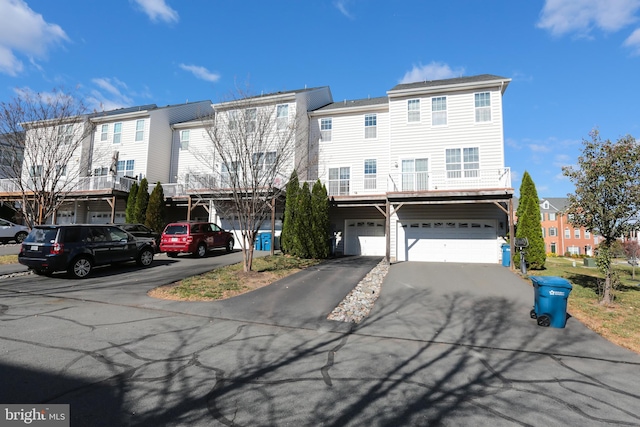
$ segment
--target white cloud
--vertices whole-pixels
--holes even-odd
[[[47,23],[41,14],[35,12],[22,0],[5,0],[0,2],[0,72],[13,76],[17,75],[24,70],[23,62],[19,59],[19,55],[26,55],[32,63],[36,59],[46,58],[51,46],[70,40],[59,25]]]
[[[90,94],[87,98],[87,100],[89,107],[98,111],[104,111],[127,107],[134,105],[134,100],[122,92],[125,91],[129,92],[126,84],[116,78],[95,78],[91,81],[98,87],[90,90]]]
[[[410,83],[431,80],[437,80],[458,77],[464,74],[464,68],[452,69],[447,64],[435,62],[431,62],[429,65],[414,65],[411,71],[406,72],[403,78],[398,83]]]
[[[354,17],[349,11],[347,8],[347,0],[338,0],[334,2],[334,6],[346,17],[350,19],[354,19]]]
[[[133,0],[153,22],[162,21],[169,23],[178,22],[179,18],[178,12],[167,5],[165,0]]]
[[[196,77],[202,80],[212,82],[216,82],[220,79],[220,75],[209,71],[205,67],[194,65],[179,64],[179,67],[184,70],[192,73]]]
[[[546,0],[537,27],[550,31],[554,35],[559,36],[569,33],[573,33],[583,37],[588,37],[591,31],[596,28],[606,32],[616,32],[637,20],[636,13],[640,6],[640,0]]]
[[[529,149],[534,152],[537,153],[546,153],[552,151],[550,146],[545,144],[529,144]]]
[[[640,28],[638,28],[625,40],[624,45],[633,49],[635,54],[640,55]]]

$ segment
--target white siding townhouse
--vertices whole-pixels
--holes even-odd
[[[511,79],[492,75],[475,76],[396,85],[384,97],[334,102],[328,86],[260,95],[249,100],[258,108],[272,108],[277,123],[297,120],[300,151],[282,176],[288,178],[296,163],[300,180],[314,181],[319,178],[327,187],[331,200],[331,222],[336,252],[351,255],[387,256],[392,261],[423,261],[497,263],[501,258],[502,237],[513,233],[509,214],[513,209],[510,170],[504,163],[502,97]],[[212,148],[203,118],[213,112],[232,120],[237,103],[204,101],[164,107],[149,105],[107,112],[91,117],[97,128],[87,143],[88,169],[80,184],[54,219],[58,222],[122,222],[129,188],[133,180],[147,177],[151,190],[157,181],[162,182],[169,209],[168,220],[209,219],[229,229],[233,218],[223,218],[216,208],[216,192],[223,191],[225,171]],[[298,167],[297,160],[304,156],[312,161],[303,169]],[[283,207],[281,203],[276,206],[278,235]],[[260,158],[268,159],[267,153],[254,153]]]
[[[361,100],[337,102],[311,112],[311,136],[319,151],[319,177],[326,185],[332,201],[331,223],[337,238],[337,250],[345,254],[387,256],[393,261],[423,261],[497,263],[501,257],[501,236],[508,234],[512,195],[509,169],[504,164],[502,96],[511,79],[490,75],[478,76],[398,85],[388,91],[386,97]]]

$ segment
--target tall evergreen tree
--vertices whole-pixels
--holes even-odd
[[[139,186],[137,182],[133,182],[131,186],[127,200],[125,215],[125,221],[128,223],[136,223],[135,217],[135,213],[136,199]]]
[[[295,228],[295,211],[297,202],[298,192],[300,191],[300,187],[297,172],[294,170],[291,174],[290,179],[286,187],[285,209],[280,240],[280,246],[283,253],[291,253],[293,246],[293,235]]]
[[[312,242],[313,238],[312,229],[311,200],[311,195],[308,183],[306,181],[298,193],[294,222],[295,224],[293,236],[293,247],[292,254],[302,258],[312,258]]]
[[[330,226],[329,213],[329,203],[326,188],[318,179],[314,184],[312,190],[312,205],[311,203],[312,219],[313,249],[312,257],[321,259],[329,257],[329,230]]]
[[[543,269],[546,259],[546,254],[544,240],[542,234],[541,221],[541,217],[538,194],[534,183],[528,172],[525,171],[520,188],[520,199],[518,208],[516,212],[517,216],[517,223],[516,238],[527,238],[528,242],[528,246],[525,250],[525,260],[528,262],[531,269]],[[514,262],[519,264],[520,255],[520,251],[516,249],[514,256]]]
[[[146,219],[146,214],[149,198],[148,186],[148,182],[146,178],[143,178],[140,183],[137,194],[136,198],[136,202],[134,214],[135,222],[138,223],[144,223]]]
[[[162,232],[165,225],[165,201],[162,184],[158,181],[149,198],[149,201],[146,213],[145,225],[153,230],[157,232]]]

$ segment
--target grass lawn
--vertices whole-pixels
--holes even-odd
[[[4,255],[0,256],[0,265],[13,264],[18,263],[18,255]]]
[[[214,270],[204,274],[187,278],[173,284],[151,290],[148,295],[158,298],[187,301],[207,301],[225,299],[268,285],[282,278],[300,271],[305,268],[318,264],[320,260],[300,259],[282,255],[260,257],[253,260],[252,271],[247,273],[243,272],[242,264],[236,264]]]
[[[602,276],[597,268],[585,267],[582,259],[575,259],[559,257],[550,258],[546,259],[545,270],[537,271],[527,271],[531,275],[556,276],[567,278],[572,284],[573,288],[568,300],[568,310],[570,314],[607,339],[619,345],[640,353],[640,267],[636,267],[636,279],[632,279],[632,267],[625,263],[615,264],[615,269],[619,274],[622,284],[614,292],[615,300],[612,306],[603,306],[599,304],[598,291],[603,281]]]

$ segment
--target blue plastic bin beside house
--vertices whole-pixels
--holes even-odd
[[[502,244],[502,266],[505,267],[510,267],[511,253],[510,249],[510,245],[505,243],[506,244]]]
[[[569,281],[563,278],[554,276],[530,276],[534,287],[534,307],[530,314],[532,318],[536,319],[539,326],[550,326],[556,328],[565,328],[567,317],[567,302],[572,286]]]
[[[262,241],[261,234],[257,234],[259,235],[256,235],[254,243],[254,250],[262,250]]]
[[[263,251],[270,251],[271,249],[271,238],[272,234],[270,232],[268,233],[262,233],[260,234],[261,240],[261,246]]]

